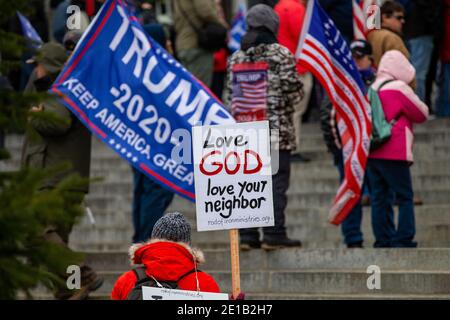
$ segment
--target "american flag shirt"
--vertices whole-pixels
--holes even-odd
[[[273,44],[262,44],[244,51],[237,51],[231,56],[228,67],[226,90],[224,103],[227,105],[238,122],[246,122],[268,120],[271,129],[278,130],[279,140],[279,150],[295,150],[295,132],[292,118],[294,110],[294,106],[300,102],[303,96],[303,86],[296,70],[296,60],[288,49],[278,44]]]

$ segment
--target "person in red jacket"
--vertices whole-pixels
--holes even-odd
[[[197,269],[197,265],[204,262],[204,257],[202,252],[190,246],[191,238],[191,228],[184,216],[180,213],[169,213],[158,220],[154,226],[151,239],[146,243],[137,244],[132,246],[129,251],[132,265],[145,265],[147,276],[152,277],[159,281],[177,282],[179,290],[186,290],[219,293],[220,289],[218,285],[211,275]],[[128,295],[136,285],[137,277],[134,271],[130,270],[119,277],[113,288],[111,296],[112,300],[126,300]]]
[[[280,44],[288,49],[294,56],[296,52],[303,23],[305,14],[305,6],[301,0],[280,0],[274,8],[279,18],[279,28],[277,37]],[[311,73],[297,62],[297,71],[299,74],[303,83],[304,97],[299,104],[295,106],[293,118],[296,140],[296,149],[292,151],[292,161],[310,161],[300,154],[300,140],[302,117],[305,112],[306,112],[313,86],[313,78]]]

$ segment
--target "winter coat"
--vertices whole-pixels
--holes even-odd
[[[321,102],[319,110],[320,118],[320,123],[321,129],[325,144],[326,144],[328,151],[335,155],[342,152],[342,147],[341,140],[338,129],[337,125],[335,108],[333,106],[327,95],[325,95]]]
[[[280,44],[288,48],[291,53],[295,55],[297,48],[305,14],[305,8],[300,0],[280,0],[274,9],[279,18],[279,28],[277,37]],[[297,71],[301,74],[307,73],[307,69],[301,66],[300,67],[300,62],[297,62]]]
[[[234,53],[230,59],[228,66],[227,81],[224,103],[230,107],[234,116],[234,109],[233,104],[235,100],[242,99],[239,95],[240,92],[245,91],[239,84],[233,84],[234,79],[233,68],[255,62],[263,65],[267,65],[267,71],[263,71],[267,81],[265,84],[267,88],[264,94],[263,108],[266,114],[265,119],[269,120],[269,124],[270,128],[279,130],[279,150],[295,150],[295,135],[292,116],[294,111],[294,106],[300,102],[303,96],[303,85],[297,72],[295,58],[287,48],[276,43],[262,44],[250,47],[245,51],[241,50]],[[241,44],[245,43],[245,36]]]
[[[222,24],[217,13],[215,3],[213,0],[176,0],[174,7],[174,20],[176,35],[176,51],[199,48],[197,33],[190,22],[194,23],[196,28],[200,30],[206,23],[215,23]],[[183,14],[186,13],[187,17]]]
[[[167,241],[168,240],[154,239],[146,243],[134,245],[129,250],[131,265],[145,265],[147,276],[151,276],[160,281],[165,281],[176,282],[182,276],[191,271],[199,264],[204,262],[204,257],[202,252],[194,249],[184,243]],[[216,293],[220,292],[220,288],[212,276],[202,271],[197,271],[189,274],[181,279],[178,283],[178,289],[183,290],[197,291],[197,287],[196,280],[198,276],[199,291],[206,292],[212,292]],[[111,296],[112,300],[126,300],[129,293],[136,285],[137,279],[133,269],[121,275],[116,282],[113,288]]]
[[[227,65],[228,57],[229,53],[227,49],[223,48],[214,53],[214,61],[213,68],[214,72],[218,72],[225,73],[227,69]]]
[[[91,135],[88,129],[63,105],[59,101],[56,97],[52,97],[42,103],[43,110],[42,112],[48,116],[42,119],[35,118],[30,120],[28,129],[26,132],[22,152],[21,167],[42,168],[50,168],[65,163],[69,164],[71,168],[60,173],[45,181],[41,188],[53,188],[62,180],[69,175],[76,173],[84,178],[89,178],[90,174]],[[36,79],[35,72],[33,72],[24,92],[37,92],[34,83]],[[72,191],[77,191],[88,193],[90,185],[86,184],[85,186]]]
[[[378,69],[381,58],[388,51],[393,50],[397,50],[401,52],[409,61],[410,59],[410,54],[402,38],[396,33],[386,28],[384,28],[377,30],[375,29],[368,32],[368,42],[372,45],[374,65]],[[408,84],[415,90],[416,86],[416,80],[414,75],[412,82]]]
[[[353,24],[353,0],[319,0],[320,5],[326,12],[333,21],[340,32],[348,43],[352,41],[354,37]]]
[[[381,60],[376,80],[372,86],[373,90],[378,90],[379,86],[387,80],[393,80],[382,87],[379,92],[379,96],[385,115],[386,120],[390,122],[396,119],[396,121],[392,128],[391,135],[388,141],[379,148],[370,153],[370,158],[405,161],[413,162],[413,155],[412,150],[414,137],[413,132],[413,123],[421,123],[427,120],[428,114],[428,108],[407,84],[415,77],[415,69],[409,62],[401,52],[392,50],[386,53]]]
[[[409,61],[410,57],[410,54],[402,38],[396,33],[386,28],[378,29],[374,29],[368,32],[368,41],[372,47],[373,53],[374,65],[378,68],[380,61],[385,52],[392,50],[397,50],[404,54],[404,55]]]

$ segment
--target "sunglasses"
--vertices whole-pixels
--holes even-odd
[[[395,14],[393,17],[398,20],[402,22],[405,22],[405,17],[402,15],[395,16]]]

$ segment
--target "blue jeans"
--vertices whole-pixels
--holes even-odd
[[[405,161],[400,161],[376,159],[369,159],[367,172],[369,179],[371,194],[372,218],[372,226],[375,237],[375,242],[374,247],[416,247],[417,243],[413,241],[415,234],[415,223],[412,182],[409,163]],[[399,206],[398,227],[395,227],[393,205],[394,198],[393,193]]]
[[[344,241],[346,245],[350,245],[363,242],[363,235],[361,230],[362,216],[362,207],[360,202],[358,202],[342,223],[341,228],[342,233],[344,237]],[[344,175],[344,164],[343,159],[342,152],[334,154],[334,162],[339,172],[340,178],[340,182],[342,182]],[[368,192],[366,187],[363,187],[363,193]]]
[[[437,81],[439,89],[437,98],[436,103],[436,115],[439,117],[450,117],[450,62],[448,63],[441,63]]]
[[[162,217],[173,199],[174,193],[164,188],[149,178],[139,171],[133,168],[134,188],[133,211],[132,209],[134,230],[133,243],[144,242],[151,238],[151,234],[154,226],[158,219]]]
[[[416,77],[417,85],[416,92],[419,97],[422,101],[425,101],[426,95],[426,79],[430,64],[434,45],[432,36],[422,36],[408,40],[408,45],[410,50],[411,58],[411,62],[416,70]]]

